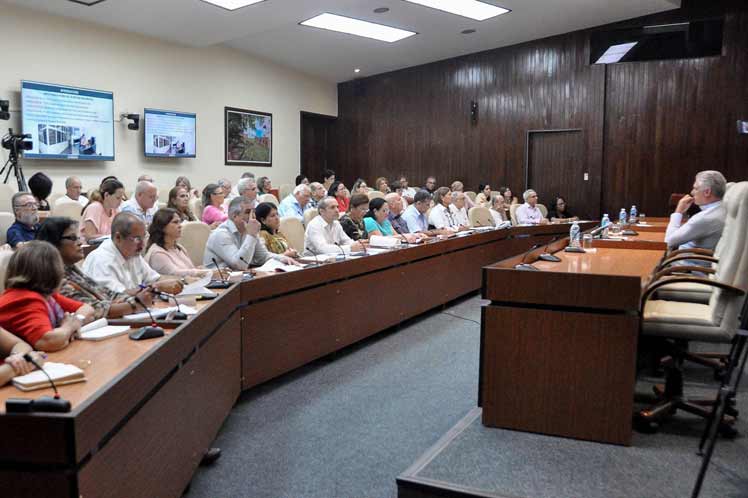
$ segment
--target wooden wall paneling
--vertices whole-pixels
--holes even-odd
[[[202,457],[212,442],[239,395],[240,385],[237,375],[240,370],[240,315],[236,313],[210,339],[128,422],[79,472],[79,495],[86,497],[130,498],[137,496],[180,497]],[[211,403],[205,403],[205,392],[210,392]]]
[[[300,143],[300,172],[308,177],[311,182],[322,181],[322,172],[330,167],[334,167],[333,156],[335,149],[335,141],[332,131],[336,117],[301,111],[300,116],[300,128],[301,132]]]

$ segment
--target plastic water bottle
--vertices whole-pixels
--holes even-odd
[[[619,213],[619,223],[622,228],[626,225],[627,216],[626,209],[622,208]]]
[[[569,246],[577,248],[581,247],[581,233],[580,228],[576,220],[572,225],[570,229],[569,242]]]
[[[637,210],[636,205],[632,205],[631,209],[630,210],[629,220],[629,224],[636,224],[637,220],[638,211]]]
[[[608,213],[604,214],[601,223],[602,228],[603,226],[602,234],[602,238],[608,238],[609,228],[609,226],[611,223]]]

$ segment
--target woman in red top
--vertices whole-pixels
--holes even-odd
[[[62,349],[71,342],[83,323],[91,321],[94,316],[94,309],[90,306],[63,296],[58,293],[64,274],[63,262],[56,248],[47,242],[39,241],[31,241],[17,249],[8,264],[5,283],[6,289],[0,297],[0,326],[6,329],[40,351],[54,351]]]
[[[337,200],[338,204],[338,209],[340,213],[345,213],[348,211],[350,203],[350,194],[349,192],[343,183],[339,181],[335,181],[331,186],[328,192],[328,196],[333,197]]]

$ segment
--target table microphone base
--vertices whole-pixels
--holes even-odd
[[[155,326],[145,326],[130,333],[129,335],[130,339],[135,340],[142,340],[161,337],[165,335],[164,331],[161,327]]]
[[[548,253],[542,253],[538,258],[539,260],[551,262],[560,262],[561,260],[560,258],[552,254]]]
[[[521,263],[523,264],[519,264],[515,265],[514,269],[524,271],[540,271],[539,269],[528,263]]]
[[[565,252],[580,253],[584,253],[586,252],[583,248],[579,247],[575,247],[569,246],[564,249]]]

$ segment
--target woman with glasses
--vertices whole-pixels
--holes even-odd
[[[186,176],[180,176],[176,178],[175,187],[181,187],[186,189],[192,198],[200,198],[200,193],[197,189],[193,189],[189,180]]]
[[[111,235],[111,225],[114,218],[118,212],[124,193],[124,187],[122,183],[116,179],[110,178],[103,181],[98,189],[89,194],[89,204],[83,209],[82,220],[81,233],[87,241],[105,236]]]
[[[189,201],[191,200],[189,190],[183,187],[174,187],[169,192],[167,207],[175,210],[179,216],[181,221],[197,221],[197,219],[189,207]]]
[[[94,315],[96,319],[104,317],[117,318],[127,314],[144,310],[138,300],[147,306],[152,305],[152,295],[150,291],[137,288],[122,292],[112,291],[100,285],[81,271],[76,264],[84,259],[84,254],[82,248],[82,241],[78,234],[78,223],[70,218],[60,217],[49,217],[42,225],[36,239],[48,242],[57,248],[64,265],[64,276],[59,293],[64,296],[89,305],[94,309]]]
[[[368,235],[364,221],[364,217],[369,209],[369,200],[368,195],[361,193],[356,193],[351,197],[349,211],[340,218],[340,223],[344,231],[351,239],[355,241],[368,239]]]
[[[156,212],[152,222],[148,227],[149,237],[145,259],[152,269],[162,275],[202,277],[212,273],[211,270],[200,269],[195,267],[185,249],[178,242],[181,236],[182,230],[181,218],[175,209],[163,208]]]
[[[580,218],[571,213],[567,206],[565,199],[559,195],[554,200],[549,211],[549,217],[552,223],[564,223],[578,221]]]
[[[214,228],[224,221],[228,218],[223,206],[225,198],[225,193],[222,187],[214,183],[210,183],[203,189],[202,198],[203,206],[202,221]]]
[[[79,301],[65,297],[58,292],[64,275],[64,266],[60,255],[56,248],[47,242],[35,240],[27,243],[17,249],[9,261],[5,281],[6,290],[0,297],[0,326],[17,336],[39,351],[56,351],[64,348],[74,339],[82,324],[92,321],[94,317],[94,308]]]

